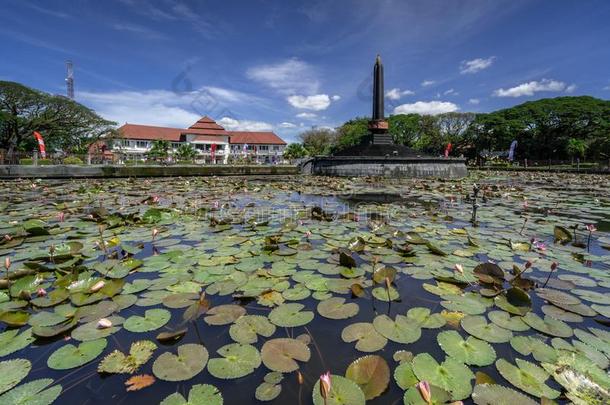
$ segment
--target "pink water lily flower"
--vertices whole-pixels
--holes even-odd
[[[594,224],[588,224],[587,223],[586,228],[589,232],[596,232],[597,230],[597,229]]]
[[[109,319],[105,318],[100,318],[97,324],[97,328],[100,329],[106,329],[111,327],[112,325],[112,323]]]
[[[154,241],[156,237],[159,233],[159,230],[157,228],[153,228],[152,233],[152,240]]]
[[[454,266],[454,270],[461,274],[461,275],[465,275],[464,274],[463,266],[461,264],[457,264],[457,262]]]
[[[36,293],[38,297],[43,297],[47,295],[47,291],[43,288],[39,288]]]
[[[420,381],[416,386],[422,398],[427,404],[431,404],[431,392],[429,383],[426,381]]]
[[[11,262],[10,257],[7,256],[4,261],[4,266],[7,271],[8,271],[11,265]]]
[[[58,217],[59,222],[64,222],[65,218],[65,213],[62,211],[57,214],[57,219]]]
[[[328,372],[322,374],[320,377],[320,394],[325,401],[326,403],[326,399],[329,397],[331,390],[332,387],[331,382],[331,376],[330,371],[326,371]]]

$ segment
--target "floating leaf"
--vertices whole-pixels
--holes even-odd
[[[493,363],[496,358],[496,353],[492,346],[484,341],[471,336],[464,340],[457,331],[444,331],[437,335],[438,343],[445,353],[456,360],[466,364],[481,366],[485,366]]]
[[[301,311],[304,307],[304,305],[299,303],[286,303],[288,304],[283,304],[272,310],[269,315],[269,320],[276,325],[282,327],[296,327],[305,325],[312,321],[314,317],[314,313],[310,311]]]
[[[64,370],[79,367],[95,359],[103,352],[107,345],[106,339],[92,340],[94,341],[83,342],[76,346],[69,344],[62,346],[50,355],[47,361],[47,364],[49,368],[57,370]]]
[[[217,351],[223,358],[213,358],[209,360],[208,371],[215,377],[223,379],[233,379],[242,377],[251,373],[261,365],[261,357],[258,350],[254,346],[246,344],[234,343],[222,347]]]
[[[0,403],[9,405],[52,405],[62,392],[62,386],[58,384],[50,387],[48,386],[53,383],[53,379],[39,379],[21,385],[1,395],[0,396]]]
[[[357,341],[355,348],[360,351],[365,352],[374,352],[382,349],[387,343],[387,339],[376,331],[372,323],[356,323],[350,325],[343,329],[341,336],[343,341],[349,343]]]
[[[32,335],[32,328],[25,330],[19,334],[20,330],[18,329],[7,330],[7,331],[0,333],[0,357],[8,355],[18,351],[26,347],[36,339]]]
[[[130,332],[142,333],[152,331],[160,328],[168,322],[171,317],[171,313],[167,310],[163,309],[151,309],[145,311],[144,316],[140,316],[134,315],[130,317],[124,322],[123,327]]]
[[[111,373],[134,373],[140,367],[148,361],[157,347],[155,343],[146,340],[132,343],[129,356],[124,354],[118,350],[116,350],[106,356],[98,366],[98,372]]]
[[[274,334],[276,330],[276,326],[269,321],[267,317],[256,315],[246,315],[237,319],[234,324],[230,327],[229,332],[233,340],[239,343],[249,344],[256,343],[258,339],[257,334],[265,337],[269,337]]]
[[[255,394],[255,398],[260,401],[271,401],[279,396],[281,392],[281,385],[277,384],[270,383],[265,381],[259,385],[256,389]]]
[[[512,336],[512,332],[502,328],[493,323],[487,323],[483,316],[466,316],[461,321],[461,325],[464,330],[470,334],[480,339],[493,343],[501,343],[508,342]]]
[[[201,372],[205,367],[209,357],[208,351],[204,346],[197,344],[185,344],[177,347],[177,355],[167,352],[163,353],[154,361],[152,370],[155,376],[161,380],[170,381],[183,381],[188,380]]]
[[[95,320],[79,326],[71,332],[71,338],[81,341],[88,341],[95,340],[107,337],[115,333],[121,329],[120,325],[125,321],[122,317],[115,316],[108,318],[112,326],[103,328],[98,325],[99,321]]]
[[[15,386],[29,374],[32,366],[30,361],[25,359],[14,359],[0,362],[0,394],[9,390]]]
[[[556,243],[558,242],[562,244],[566,244],[572,241],[572,236],[570,231],[562,226],[556,225],[554,228],[554,242]]]
[[[515,336],[510,340],[510,344],[513,349],[525,356],[532,354],[537,361],[542,362],[553,362],[556,360],[557,356],[555,349],[545,343],[541,340],[531,336]]]
[[[417,341],[421,336],[421,329],[416,322],[402,315],[397,315],[394,321],[386,315],[378,315],[373,322],[373,326],[377,332],[389,340],[399,343],[408,344]]]
[[[268,340],[262,347],[261,352],[262,361],[265,366],[271,370],[286,373],[299,369],[299,365],[295,360],[306,362],[310,360],[310,350],[304,343],[296,339],[282,338]]]
[[[125,382],[126,387],[126,391],[138,391],[151,385],[156,381],[154,377],[145,373],[144,375],[139,375],[133,376]]]
[[[407,318],[416,322],[421,328],[430,329],[434,329],[439,328],[445,325],[446,321],[441,314],[431,314],[430,309],[422,307],[417,307],[409,309],[407,313]]]
[[[405,361],[396,368],[394,372],[394,378],[396,382],[401,389],[406,390],[415,385],[419,380],[415,375],[413,371],[411,361],[407,362]]]
[[[549,387],[544,383],[550,375],[542,368],[534,364],[521,359],[516,359],[517,366],[514,365],[503,359],[499,359],[496,363],[496,367],[502,376],[513,385],[522,390],[536,397],[545,397],[551,399],[558,397],[560,393]]]
[[[563,337],[568,337],[572,336],[573,332],[572,328],[564,322],[548,316],[544,316],[544,320],[537,315],[531,312],[523,316],[523,321],[533,328],[541,332],[552,336]]]
[[[459,400],[467,398],[470,394],[472,389],[471,380],[474,379],[474,375],[468,367],[448,356],[441,365],[428,353],[419,353],[413,360],[412,364],[413,370],[418,379],[428,381],[431,385],[435,385],[449,392],[452,400]]]
[[[502,284],[505,277],[504,271],[497,265],[493,263],[488,262],[486,263],[482,263],[476,266],[473,271],[474,275],[483,283],[503,285]]]
[[[189,392],[188,401],[179,393],[174,393],[165,398],[159,405],[223,405],[223,397],[219,390],[214,386],[207,384],[198,384],[192,386]]]
[[[430,391],[431,395],[430,404],[424,401],[418,388],[414,387],[409,388],[404,394],[403,401],[405,405],[443,405],[450,401],[450,394],[446,391],[434,385],[430,385]]]
[[[155,338],[161,342],[169,342],[176,341],[183,337],[186,333],[188,330],[188,328],[184,327],[166,332],[162,332],[157,335]]]
[[[314,386],[312,392],[312,397],[314,405],[365,405],[366,402],[365,395],[358,385],[350,379],[336,375],[331,375],[331,389],[327,399],[322,398],[319,387],[320,383],[319,378]]]
[[[213,307],[207,311],[207,315],[204,319],[205,322],[210,325],[217,325],[215,326],[226,325],[235,322],[238,318],[246,314],[246,310],[242,307],[238,305],[230,304]]]
[[[521,317],[515,316],[511,317],[508,313],[501,311],[490,311],[487,315],[492,322],[497,325],[505,329],[513,331],[519,331],[519,332],[528,330],[529,326],[522,321]]]
[[[365,399],[369,400],[377,397],[385,391],[390,381],[390,370],[385,359],[376,355],[368,355],[354,360],[348,367],[346,371],[346,377],[358,384],[365,395]]]
[[[475,404],[480,405],[513,405],[517,404],[522,405],[538,405],[538,403],[530,398],[512,389],[496,384],[476,384],[472,394],[472,398]]]
[[[359,312],[359,307],[357,303],[345,303],[345,298],[338,297],[334,297],[326,300],[322,301],[317,305],[317,309],[318,313],[323,316],[330,319],[346,319],[354,316]]]
[[[495,297],[494,302],[496,306],[512,314],[522,316],[528,313],[531,309],[531,300],[528,293],[517,287],[512,287],[506,292]]]

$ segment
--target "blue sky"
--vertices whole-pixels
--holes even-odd
[[[353,117],[370,115],[370,82],[375,55],[381,53],[385,68],[387,114],[403,112],[490,111],[538,98],[583,94],[610,99],[610,0],[378,0],[292,1],[250,0],[246,1],[92,0],[56,1],[0,0],[0,80],[12,80],[53,93],[65,94],[65,60],[74,61],[76,99],[116,122],[186,127],[203,115],[212,116],[228,129],[272,130],[292,142],[300,132],[313,126],[334,127]]]

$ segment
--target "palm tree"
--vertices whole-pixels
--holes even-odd
[[[177,148],[176,152],[176,156],[177,160],[186,161],[193,161],[197,154],[196,150],[192,145],[187,143],[183,143]]]
[[[152,145],[151,149],[147,153],[149,159],[156,160],[166,160],[169,154],[170,142],[166,140],[155,140]]]

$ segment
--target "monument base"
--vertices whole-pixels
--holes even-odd
[[[468,175],[464,158],[402,157],[367,156],[331,156],[327,157],[315,157],[301,163],[301,173],[325,176],[356,177],[374,176],[392,178],[425,178],[429,177],[450,178],[462,178]]]

